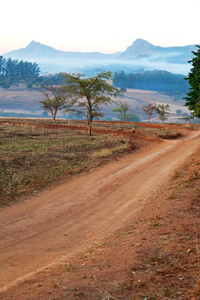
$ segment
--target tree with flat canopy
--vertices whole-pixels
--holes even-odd
[[[92,123],[95,118],[98,118],[104,116],[100,110],[100,105],[106,105],[111,104],[112,100],[111,97],[116,97],[122,92],[117,88],[113,87],[112,83],[113,81],[112,73],[108,71],[104,71],[99,74],[93,77],[87,77],[83,74],[74,74],[62,73],[64,81],[63,86],[66,91],[71,95],[71,99],[66,108],[65,111],[69,113],[74,113],[78,115],[83,115],[87,119],[89,131],[89,135],[93,134],[92,133]]]
[[[66,103],[69,99],[69,93],[61,86],[46,85],[45,87],[44,85],[40,91],[44,94],[44,99],[40,101],[44,110],[50,112],[54,121],[55,121],[58,111],[62,109],[66,106]]]

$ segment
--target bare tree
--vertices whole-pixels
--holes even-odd
[[[150,123],[150,119],[152,115],[156,110],[156,106],[155,103],[150,103],[146,105],[144,105],[143,104],[142,109],[148,116],[148,123]]]
[[[127,112],[131,107],[131,105],[126,101],[128,100],[120,100],[115,103],[119,106],[117,108],[113,109],[113,112],[119,112],[122,117],[124,121],[127,121]]]
[[[44,95],[44,99],[39,102],[42,103],[42,106],[45,110],[50,112],[54,121],[55,121],[57,114],[58,110],[60,110],[64,108],[67,102],[67,98],[69,97],[69,94],[63,87],[59,86],[47,85],[49,86],[42,86],[44,87],[40,90]]]

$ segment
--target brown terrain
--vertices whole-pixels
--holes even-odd
[[[43,109],[40,102],[43,98],[43,94],[35,89],[29,90],[24,86],[17,87],[12,85],[10,89],[5,89],[0,87],[0,112],[9,113],[7,112],[23,113],[34,114],[31,116],[37,115],[41,116],[44,110]],[[184,105],[185,100],[181,99],[177,99],[171,96],[162,94],[156,91],[147,90],[127,89],[127,91],[122,99],[127,101],[131,106],[130,112],[134,112],[139,116],[141,120],[146,120],[147,118],[146,114],[142,110],[142,106],[147,104],[153,102],[157,105],[160,104],[170,104],[170,114],[169,118],[170,122],[177,122],[178,118],[183,118],[183,115],[177,115],[175,111],[180,110],[184,113],[189,113],[188,109]],[[116,104],[113,102],[111,105],[102,107],[102,111],[105,117],[116,117],[116,113],[112,112],[113,109],[116,108]],[[156,114],[152,117],[155,121],[159,121]],[[57,115],[62,116],[64,112],[60,111]],[[117,99],[112,99],[115,101]]]
[[[0,246],[0,299],[138,299],[200,299],[199,250],[199,217],[200,213],[199,196],[200,132],[181,129],[182,137],[175,140],[164,140],[158,143],[151,143],[151,139],[140,150],[110,163],[74,177],[71,181],[44,191],[37,195],[6,208],[1,209],[0,214],[1,241]]]

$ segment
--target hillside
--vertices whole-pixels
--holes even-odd
[[[43,94],[38,91],[34,89],[30,90],[26,88],[22,85],[17,87],[13,86],[9,89],[0,88],[0,116],[25,117],[42,117],[44,112],[39,101],[43,99]],[[158,104],[162,103],[165,104],[169,104],[171,113],[169,120],[171,122],[175,122],[182,117],[175,112],[179,109],[183,113],[189,113],[188,109],[184,105],[185,101],[180,98],[172,96],[165,95],[155,91],[141,90],[128,89],[123,98],[120,98],[127,101],[131,106],[130,113],[136,113],[139,117],[141,121],[146,121],[146,116],[142,110],[142,105],[145,105],[151,102]],[[104,115],[104,119],[111,120],[116,120],[116,114],[112,110],[117,106],[113,103],[108,106],[102,106],[102,111]],[[62,111],[58,113],[58,117],[63,117],[63,113]],[[154,117],[156,119],[153,121],[158,121],[156,114]],[[115,101],[117,99],[112,99]]]

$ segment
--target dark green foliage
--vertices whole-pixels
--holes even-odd
[[[35,82],[38,79],[40,71],[38,65],[35,63],[33,63],[21,60],[21,61],[16,60],[12,60],[11,58],[6,59],[1,56],[0,57],[0,85],[6,88],[7,88],[12,84],[18,82],[25,82],[31,84]]]
[[[197,45],[196,47],[198,48],[197,52],[193,51],[194,56],[193,59],[188,63],[192,63],[192,67],[190,72],[189,73],[187,78],[184,79],[188,80],[190,87],[190,91],[191,92],[187,93],[187,97],[185,97],[186,101],[185,105],[192,111],[193,116],[200,118],[200,46]]]
[[[185,80],[183,75],[178,75],[165,71],[153,70],[155,71],[147,71],[142,73],[132,74],[134,73],[125,74],[124,71],[119,72],[115,72],[114,77],[114,85],[121,88],[126,89],[126,88],[141,89],[161,91],[163,91],[171,93],[177,93],[178,90],[180,95],[188,92],[189,86]]]

